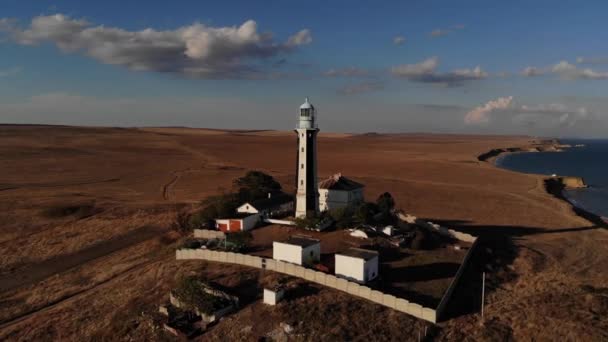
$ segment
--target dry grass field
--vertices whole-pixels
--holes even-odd
[[[247,305],[211,329],[204,337],[209,340],[255,340],[286,322],[299,327],[301,340],[415,340],[426,325],[434,340],[557,340],[608,341],[608,231],[576,215],[570,205],[544,192],[542,176],[517,174],[477,160],[478,155],[494,148],[525,146],[530,140],[524,137],[439,135],[378,135],[320,134],[318,145],[320,177],[339,172],[365,184],[368,200],[388,190],[405,212],[483,237],[481,246],[449,306],[449,319],[434,327],[403,314],[331,290],[291,280],[298,289],[294,298],[274,308],[263,307],[252,290],[263,275],[252,269],[201,262],[177,262],[173,255],[180,236],[170,228],[177,211],[197,204],[201,199],[230,189],[232,180],[252,169],[265,171],[281,182],[286,190],[293,190],[296,142],[293,132],[259,131],[230,131],[178,128],[102,128],[0,125],[0,340],[36,341],[53,340],[157,340],[167,338],[149,325],[154,312],[182,273],[197,272],[219,284],[237,289]],[[481,270],[489,271],[485,325],[479,325],[479,283]]]

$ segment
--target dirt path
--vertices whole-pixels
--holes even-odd
[[[163,228],[144,226],[117,237],[96,244],[92,246],[76,252],[57,256],[39,263],[29,265],[25,267],[9,273],[0,275],[0,293],[36,283],[58,273],[64,272],[68,270],[93,260],[158,236],[165,230]]]
[[[124,278],[137,271],[141,270],[146,267],[150,267],[155,264],[164,262],[164,260],[153,259],[133,266],[107,279],[92,286],[73,293],[49,303],[44,306],[22,314],[0,323],[0,331],[1,331],[9,327],[24,321],[36,315],[47,312],[59,306],[79,299],[92,291],[101,289],[106,286],[108,286],[117,280]],[[170,255],[171,258],[174,255]]]
[[[23,188],[45,188],[64,187],[73,186],[88,185],[104,183],[116,182],[121,180],[118,178],[109,178],[111,179],[92,180],[88,181],[84,181],[69,183],[70,182],[64,183],[36,183],[14,184],[4,184],[0,187],[0,191],[4,191],[15,190]]]

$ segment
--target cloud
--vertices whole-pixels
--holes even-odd
[[[576,63],[579,64],[597,65],[601,65],[608,64],[608,57],[579,57],[576,59]]]
[[[546,126],[571,127],[582,121],[587,120],[598,119],[585,107],[571,108],[565,104],[557,103],[530,105],[518,105],[513,101],[513,97],[509,96],[492,100],[483,105],[476,107],[465,115],[464,122],[468,125],[477,125],[488,124],[492,119],[491,114],[495,112],[504,112],[503,119],[508,116],[513,124],[529,126]]]
[[[367,70],[354,67],[346,67],[348,68],[334,69],[335,68],[330,69],[323,73],[324,76],[331,77],[357,77],[366,76],[369,74]]]
[[[312,37],[311,33],[309,29],[303,29],[288,39],[287,44],[289,46],[293,46],[306,45],[311,43],[312,41]]]
[[[545,74],[545,71],[536,67],[528,66],[521,71],[521,75],[527,77],[533,77],[540,76]]]
[[[338,94],[343,95],[351,95],[363,93],[371,92],[384,89],[384,84],[380,82],[374,81],[369,82],[365,82],[354,84],[348,85],[338,90]]]
[[[564,60],[550,67],[544,68],[540,68],[529,66],[521,71],[521,75],[527,77],[532,77],[544,75],[550,73],[564,80],[608,80],[608,72],[597,71],[590,68],[580,68],[576,65]]]
[[[391,72],[394,76],[407,79],[416,82],[440,84],[450,86],[457,86],[462,84],[467,81],[484,79],[489,75],[478,66],[472,69],[457,69],[450,72],[442,73],[436,71],[439,61],[437,57],[432,57],[415,64],[408,64],[396,66],[391,68]]]
[[[489,114],[494,111],[499,110],[505,109],[509,108],[512,104],[513,99],[512,95],[507,97],[503,97],[490,101],[483,105],[475,108],[471,111],[466,114],[464,121],[466,124],[473,125],[488,123],[490,120]]]
[[[439,28],[435,29],[428,34],[432,37],[439,37],[447,35],[457,30],[461,30],[465,28],[465,25],[461,24],[457,24],[452,26],[448,28]]]
[[[225,78],[260,78],[265,77],[263,70],[265,60],[292,52],[300,46],[308,44],[312,41],[310,31],[306,29],[300,31],[290,37],[283,43],[275,41],[271,33],[259,33],[256,21],[248,20],[239,26],[221,27],[212,27],[197,23],[172,30],[160,31],[150,28],[139,31],[130,31],[119,28],[100,26],[94,26],[86,20],[71,18],[62,14],[34,17],[27,28],[20,28],[14,20],[1,19],[0,30],[6,32],[11,40],[22,45],[35,45],[45,42],[54,43],[58,48],[67,53],[82,53],[105,64],[121,65],[133,70],[139,70],[174,73],[190,77],[214,79]]]
[[[452,32],[450,30],[442,29],[436,29],[432,31],[431,30],[430,35],[433,37],[437,37],[444,36]]]
[[[555,74],[557,74],[560,78],[568,80],[584,79],[597,80],[604,80],[608,79],[608,72],[601,72],[595,71],[589,68],[578,68],[574,65],[569,63],[566,61],[561,61],[554,65],[551,70]]]
[[[7,77],[15,75],[21,72],[23,68],[19,67],[14,67],[8,69],[0,70],[0,77]]]
[[[405,37],[401,36],[397,36],[393,38],[393,44],[396,45],[400,45],[404,44],[406,40]]]

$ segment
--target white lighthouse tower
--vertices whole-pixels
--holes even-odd
[[[317,180],[317,147],[316,138],[319,130],[316,124],[316,114],[314,106],[310,103],[307,97],[305,103],[300,106],[299,120],[295,131],[298,136],[297,167],[296,173],[297,175],[297,182],[296,205],[295,216],[299,218],[311,215],[316,215],[319,211],[319,198]]]

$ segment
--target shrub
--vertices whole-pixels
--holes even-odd
[[[238,232],[227,234],[226,239],[227,244],[229,244],[233,251],[241,251],[247,248],[253,239],[253,237],[251,233],[247,231]]]
[[[204,284],[194,276],[183,277],[179,282],[178,285],[174,292],[178,299],[185,305],[184,309],[191,310],[196,309],[205,314],[210,314],[224,305],[226,300],[220,297],[214,296],[206,292],[205,293]]]
[[[44,210],[44,215],[51,218],[60,218],[69,216],[73,216],[78,219],[86,218],[95,214],[95,208],[94,204],[82,204],[68,205],[62,204],[64,205],[55,205]]]
[[[393,210],[395,206],[395,202],[391,194],[387,192],[385,192],[379,196],[376,202],[378,208],[380,212],[385,213],[389,213]]]
[[[195,240],[189,239],[184,242],[182,246],[183,248],[192,249],[196,249],[201,247],[201,242],[197,240]]]
[[[317,227],[321,220],[321,218],[317,216],[308,215],[307,217],[296,218],[294,221],[297,228],[304,229]]]

